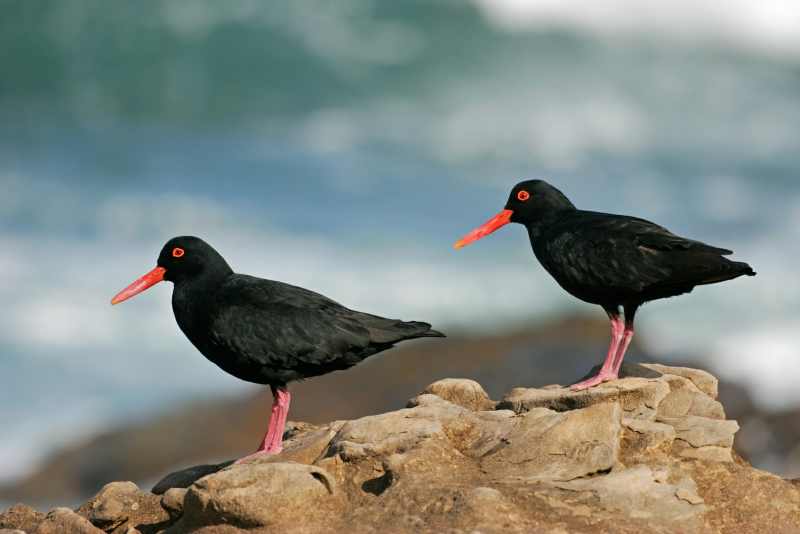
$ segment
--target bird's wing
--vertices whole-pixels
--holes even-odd
[[[714,247],[701,242],[683,238],[652,222],[632,217],[584,212],[580,224],[569,224],[560,229],[557,236],[548,242],[548,259],[568,284],[589,285],[615,289],[641,291],[646,288],[666,283],[698,284],[706,277],[713,276],[725,260],[720,256],[732,254],[730,250]]]
[[[217,311],[211,322],[211,336],[214,342],[237,354],[266,365],[278,366],[290,359],[293,365],[325,365],[340,359],[358,358],[371,344],[369,331],[356,320],[351,311],[332,300],[308,290],[282,283],[235,274],[224,286],[217,298]]]
[[[612,232],[618,232],[634,236],[637,246],[648,247],[654,250],[667,251],[691,251],[709,253],[725,256],[733,254],[732,250],[716,247],[699,241],[686,238],[674,234],[665,228],[649,221],[642,219],[631,217],[618,216],[618,219],[611,219],[607,224]]]

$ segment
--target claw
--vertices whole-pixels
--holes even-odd
[[[281,452],[282,448],[278,448],[271,450],[266,450],[258,451],[254,453],[236,460],[234,463],[236,465],[244,464],[261,457],[266,456],[276,455]]]
[[[578,383],[571,385],[570,388],[573,391],[581,391],[602,384],[602,383],[618,379],[618,374],[610,372],[602,372],[602,371],[593,377]]]

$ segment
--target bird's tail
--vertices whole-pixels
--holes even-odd
[[[398,321],[393,324],[385,326],[382,330],[381,334],[386,335],[396,341],[429,337],[437,337],[441,338],[446,337],[443,333],[433,329],[429,323],[413,321],[409,322],[402,321]]]
[[[736,267],[742,275],[751,276],[756,276],[757,274],[750,265],[744,262],[733,262]]]
[[[705,285],[734,279],[743,276],[756,276],[756,273],[749,264],[742,262],[731,261],[724,258],[724,263],[721,270],[708,278],[699,283]]]
[[[359,322],[369,330],[371,341],[379,343],[388,343],[392,344],[404,340],[428,337],[446,337],[443,333],[432,329],[431,325],[427,323],[414,321],[409,322],[393,319],[388,319],[368,314],[359,313],[357,317]]]
[[[413,325],[417,328],[421,330],[421,332],[417,337],[434,337],[443,338],[448,337],[443,333],[433,329],[431,325],[427,323],[421,322],[410,322],[405,324]]]

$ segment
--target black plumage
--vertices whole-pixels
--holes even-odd
[[[526,227],[534,253],[542,265],[563,289],[581,300],[603,306],[612,321],[612,346],[601,373],[601,381],[592,379],[576,386],[580,388],[616,378],[626,349],[633,334],[633,322],[637,309],[645,302],[689,293],[697,286],[725,281],[745,275],[752,276],[756,274],[747,263],[728,260],[733,251],[675,235],[664,227],[640,218],[580,210],[559,190],[541,179],[519,183],[512,191],[504,211],[457,243],[455,247],[460,248],[495,231],[509,222],[520,223]],[[620,308],[625,310],[625,326],[620,323]]]
[[[288,284],[235,273],[219,253],[199,237],[183,236],[171,239],[163,247],[155,269],[132,284],[111,301],[115,304],[135,295],[161,280],[174,281],[172,301],[174,315],[181,330],[202,354],[225,371],[243,380],[271,386],[278,402],[281,393],[285,398],[285,410],[278,415],[285,417],[289,396],[285,386],[290,382],[348,368],[405,340],[427,337],[445,337],[426,323],[389,319],[352,310],[320,294]],[[259,451],[279,452],[282,427],[279,423],[278,437],[266,438]],[[275,423],[275,406],[269,428]]]
[[[422,337],[442,337],[429,324],[388,319],[351,310],[324,296],[302,288],[240,274],[231,274],[213,292],[210,305],[200,310],[200,328],[193,328],[186,320],[193,317],[191,293],[177,285],[172,298],[177,321],[187,336],[206,357],[227,372],[244,380],[269,385],[282,384],[348,368],[375,354],[390,348],[400,341]]]
[[[691,292],[695,286],[719,282],[740,276],[755,274],[747,263],[732,261],[724,257],[734,252],[677,236],[661,226],[638,218],[572,209],[561,212],[531,224],[526,224],[534,253],[544,267],[565,290],[584,301],[605,306],[641,305],[646,302]]]

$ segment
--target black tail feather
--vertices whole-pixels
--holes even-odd
[[[432,329],[431,329],[421,335],[421,337],[429,337],[444,338],[448,337],[445,334],[439,331]]]
[[[756,276],[757,273],[754,271],[750,265],[744,262],[735,262],[725,259],[720,272],[700,281],[698,285],[704,285],[711,284],[734,279],[743,276]]]
[[[391,344],[406,340],[427,337],[447,337],[442,333],[433,329],[429,323],[413,321],[408,322],[394,319],[388,319],[368,314],[358,313],[356,315],[358,321],[369,331],[371,340],[376,343]]]
[[[408,336],[404,339],[410,339],[426,337],[434,337],[443,338],[447,336],[441,332],[434,330],[430,324],[423,322],[411,321],[413,322],[405,322],[401,323]]]
[[[743,275],[750,276],[756,276],[757,274],[752,268],[750,265],[744,262],[735,262],[740,268]]]

